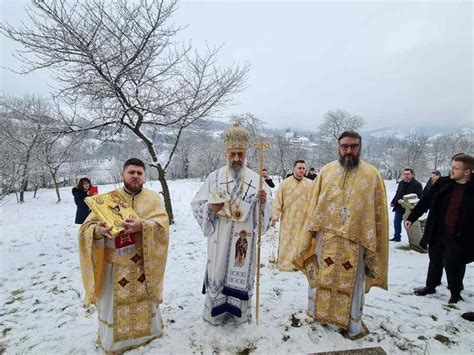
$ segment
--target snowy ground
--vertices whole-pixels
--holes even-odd
[[[170,246],[162,311],[166,326],[165,336],[130,354],[249,353],[268,354],[303,353],[375,346],[380,346],[390,354],[404,353],[425,354],[461,354],[474,352],[474,325],[459,317],[462,312],[474,310],[474,266],[468,266],[465,278],[464,302],[448,307],[449,292],[445,280],[435,296],[419,297],[412,295],[413,287],[424,285],[428,261],[427,255],[396,248],[407,246],[406,235],[403,243],[391,245],[389,275],[389,292],[374,289],[367,295],[364,319],[372,333],[368,336],[355,342],[346,339],[332,327],[308,323],[305,315],[307,283],[300,273],[281,273],[268,266],[269,246],[264,242],[262,260],[260,325],[251,324],[238,326],[227,324],[223,327],[214,327],[202,322],[201,315],[204,297],[200,292],[206,256],[206,242],[192,216],[189,203],[200,182],[183,180],[170,182],[177,223],[171,227]],[[95,346],[97,321],[95,311],[86,310],[81,306],[82,294],[76,236],[78,228],[73,222],[75,207],[69,187],[61,190],[63,201],[57,205],[53,190],[41,190],[35,200],[27,193],[26,203],[18,205],[13,197],[1,203],[0,226],[1,271],[0,280],[0,353],[15,354],[87,354],[100,353]],[[395,183],[387,181],[389,198],[395,193]],[[299,327],[292,325],[292,317],[303,319]],[[98,187],[102,193],[115,187],[111,185]],[[158,190],[160,185],[154,181],[150,188]]]

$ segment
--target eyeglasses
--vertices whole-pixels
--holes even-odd
[[[360,146],[360,144],[356,143],[358,144],[340,144],[339,147],[343,150],[348,150],[350,148],[353,150],[358,149]]]

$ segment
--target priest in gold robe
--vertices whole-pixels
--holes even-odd
[[[318,322],[329,323],[342,327],[350,339],[356,339],[365,336],[369,332],[362,320],[364,296],[373,285],[387,290],[388,250],[388,218],[386,194],[384,183],[377,169],[360,159],[362,144],[362,137],[356,131],[346,131],[339,138],[339,159],[324,166],[313,184],[306,209],[301,237],[298,243],[298,255],[294,262],[299,269],[305,272],[310,285],[308,296],[308,313]]]
[[[273,201],[273,209],[272,226],[280,221],[278,252],[277,266],[280,271],[294,271],[293,259],[296,257],[297,247],[297,234],[301,229],[301,224],[312,181],[305,177],[306,168],[306,164],[304,160],[295,160],[293,170],[293,175],[284,180],[279,186]]]
[[[145,176],[145,165],[140,159],[132,158],[125,162],[122,173],[124,187],[113,191],[121,202],[111,210],[120,215],[120,207],[131,207],[140,218],[125,216],[122,226],[124,230],[114,237],[111,233],[112,226],[100,221],[93,211],[80,228],[79,240],[81,272],[85,291],[85,305],[96,304],[98,311],[98,334],[97,341],[106,353],[117,353],[143,345],[160,336],[163,328],[159,305],[162,301],[164,271],[166,263],[168,246],[168,217],[158,193],[143,188]],[[99,197],[98,203],[105,203]]]

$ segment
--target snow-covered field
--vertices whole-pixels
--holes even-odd
[[[187,354],[192,353],[217,354],[236,353],[279,354],[290,353],[294,354],[365,347],[380,346],[389,354],[407,353],[422,354],[457,354],[472,353],[474,348],[474,325],[460,317],[461,313],[474,310],[474,266],[469,265],[466,272],[464,298],[458,305],[448,306],[449,293],[444,279],[436,294],[425,297],[417,297],[412,294],[413,287],[424,285],[428,261],[428,256],[398,248],[407,245],[406,234],[402,243],[391,244],[388,292],[374,288],[367,296],[364,320],[371,331],[370,335],[358,341],[347,340],[332,327],[309,323],[305,316],[307,284],[301,273],[282,273],[268,266],[269,242],[263,244],[261,287],[261,302],[260,325],[251,324],[238,326],[227,324],[222,327],[214,327],[205,323],[201,318],[204,296],[200,294],[206,259],[206,242],[192,216],[189,203],[201,182],[180,180],[170,183],[177,224],[171,226],[170,247],[165,283],[164,303],[161,307],[166,326],[165,336],[129,353],[134,354]],[[1,230],[0,245],[1,252],[0,297],[0,353],[15,354],[89,354],[100,353],[95,344],[97,322],[95,311],[82,308],[82,290],[77,249],[77,225],[73,224],[75,207],[69,187],[61,190],[63,201],[57,205],[53,190],[41,190],[35,200],[30,193],[26,195],[26,203],[17,205],[14,195],[1,203],[0,226]],[[396,187],[395,182],[387,181],[388,196],[392,197]],[[292,325],[292,317],[302,319],[299,328]],[[159,182],[152,182],[148,187],[159,191]],[[99,186],[101,193],[115,188],[111,186]]]

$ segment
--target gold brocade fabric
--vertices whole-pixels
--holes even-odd
[[[285,271],[289,271],[294,270],[293,260],[296,256],[297,248],[297,235],[301,230],[300,226],[303,218],[305,207],[307,202],[312,181],[306,178],[299,181],[292,176],[284,180],[280,185],[273,201],[273,221],[280,221],[280,231],[278,253],[278,260],[277,265],[280,270]]]
[[[387,290],[388,258],[388,214],[385,185],[377,169],[361,160],[357,168],[346,171],[337,160],[323,167],[312,185],[309,200],[306,206],[302,231],[299,235],[297,251],[297,257],[293,262],[298,269],[303,270],[305,260],[315,252],[311,248],[312,240],[318,231],[353,242],[350,244],[342,243],[340,252],[345,252],[346,248],[352,249],[351,245],[366,247],[364,259],[365,264],[369,270],[370,277],[366,276],[365,285],[366,293],[373,285]]]
[[[359,249],[359,245],[350,240],[338,237],[329,233],[323,233],[321,242],[322,244],[318,276],[316,280],[317,293],[315,302],[317,306],[314,307],[315,311],[314,318],[317,321],[332,323],[342,327],[347,328],[351,311],[352,299],[356,278],[356,272],[358,267]]]
[[[248,149],[249,143],[249,132],[243,127],[239,124],[234,124],[233,126],[227,129],[224,133],[224,142],[226,150],[237,149],[242,149],[244,150]]]
[[[157,304],[162,303],[163,282],[168,250],[169,234],[168,216],[158,194],[145,188],[135,196],[128,195],[122,188],[118,190],[126,199],[129,204],[142,220],[143,226],[143,234],[138,238],[142,243],[144,279],[143,285],[146,290],[149,300]],[[99,236],[94,234],[94,229],[99,219],[92,212],[81,227],[79,233],[80,263],[83,283],[85,291],[85,305],[97,304],[103,275],[103,269],[105,261],[105,250],[94,246],[93,238]],[[118,272],[140,272],[138,268],[131,268],[135,271],[122,270],[119,265]],[[121,286],[114,283],[114,296],[115,288]]]
[[[151,335],[151,321],[152,305],[146,289],[142,254],[138,252],[134,253],[128,254],[115,258],[113,264],[115,268],[114,275],[114,284],[113,293],[114,305],[113,309],[114,313],[113,333],[115,342],[147,336]]]

